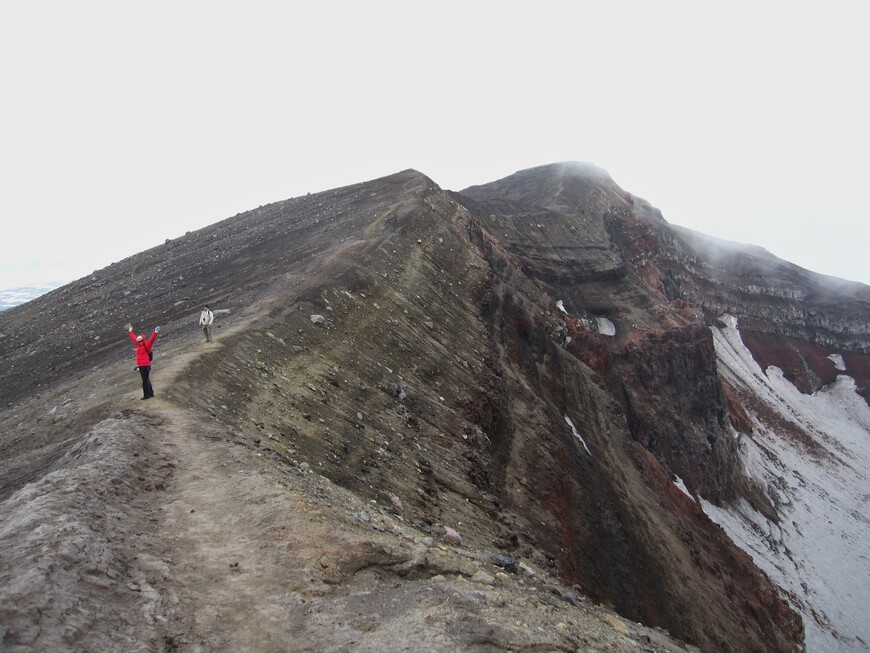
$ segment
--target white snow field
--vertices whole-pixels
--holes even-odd
[[[762,409],[748,411],[753,424],[752,433],[735,433],[740,440],[740,454],[747,473],[764,489],[780,516],[779,524],[769,521],[743,500],[723,509],[702,501],[703,509],[784,590],[805,621],[807,653],[870,651],[870,409],[855,390],[855,383],[845,368],[835,382],[810,396],[800,393],[784,376],[780,368],[761,369],[743,343],[734,317],[723,315],[721,328],[712,328],[720,374],[738,390],[756,395]],[[811,438],[816,447],[789,435],[777,419],[763,419],[762,411],[793,424]],[[838,370],[843,366],[841,357],[837,357]]]

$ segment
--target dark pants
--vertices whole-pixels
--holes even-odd
[[[150,366],[140,366],[138,367],[142,380],[143,398],[149,398],[154,396],[154,392],[150,380]]]

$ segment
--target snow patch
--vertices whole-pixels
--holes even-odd
[[[556,307],[562,312],[566,314],[568,314],[568,313],[564,306],[563,300],[558,300],[556,304]]]
[[[727,328],[733,329],[737,329],[738,323],[738,317],[728,314],[723,314],[718,318],[720,323]]]
[[[833,362],[835,367],[839,371],[846,371],[846,367],[845,362],[841,354],[830,354],[827,358]]]
[[[616,329],[614,324],[609,319],[602,317],[596,317],[597,330],[600,334],[608,336],[616,336]]]
[[[693,496],[689,491],[684,482],[679,476],[675,476],[674,485],[679,489],[694,502],[696,500]]]
[[[566,422],[570,427],[575,437],[582,443],[584,448],[590,456],[592,456],[591,452],[588,447],[585,441],[576,428],[574,424],[570,418],[565,414],[564,418]]]
[[[870,650],[864,642],[870,642],[870,621],[866,617],[866,606],[870,604],[870,559],[866,544],[870,539],[870,410],[857,392],[854,379],[840,374],[834,382],[811,396],[800,393],[775,366],[763,372],[743,343],[732,315],[719,318],[723,328],[712,328],[720,374],[739,391],[753,395],[762,408],[757,414],[747,406],[753,432],[739,436],[739,454],[746,472],[766,493],[779,514],[779,522],[770,522],[743,500],[723,508],[701,501],[703,509],[785,591],[794,608],[801,613],[805,623],[807,650],[815,652]],[[790,422],[790,431],[800,431],[803,435],[797,438],[777,425]],[[766,419],[762,413],[773,414],[776,419]]]

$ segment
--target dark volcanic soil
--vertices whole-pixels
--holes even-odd
[[[153,373],[157,399],[140,402],[137,376],[126,359],[53,387],[38,397],[12,406],[3,413],[5,501],[2,508],[0,633],[4,651],[445,651],[535,650],[696,651],[659,630],[639,626],[595,604],[533,561],[498,556],[495,549],[449,541],[445,527],[432,523],[415,526],[404,519],[401,503],[382,493],[371,499],[340,488],[318,472],[324,461],[289,447],[254,423],[247,434],[194,407],[191,395],[206,388],[222,364],[250,367],[253,361],[229,353],[230,343],[244,338],[256,315],[223,316],[216,344],[202,343],[195,326],[165,329]],[[215,411],[229,411],[235,384],[217,396],[206,394]],[[466,537],[475,533],[475,525],[450,521]],[[298,381],[319,381],[316,374],[303,373]]]
[[[116,412],[93,427],[2,505],[0,633],[4,651],[431,651],[540,650],[691,650],[662,633],[627,621],[581,597],[539,568],[508,569],[486,548],[455,545],[440,535],[406,524],[395,505],[372,502],[336,486],[305,463],[289,460],[266,446],[259,446],[187,407],[174,388],[190,359],[220,356],[221,343],[164,347],[165,364],[155,374],[159,397],[141,406],[132,377],[126,389],[114,386]],[[67,402],[61,414],[72,422],[86,401]],[[39,413],[19,407],[15,417],[35,424]],[[65,386],[65,393],[84,393],[83,381]]]
[[[479,187],[464,195],[448,194],[416,171],[261,207],[120,262],[0,316],[0,499],[0,629],[4,650],[231,651],[418,651],[691,651],[683,639],[709,651],[793,651],[802,639],[802,625],[769,581],[671,481],[673,472],[710,500],[723,500],[742,488],[727,439],[728,395],[718,384],[702,310],[668,294],[689,280],[650,266],[663,220],[609,181],[554,168],[502,190]],[[157,398],[143,403],[124,322],[143,332],[161,324],[152,371]],[[215,344],[205,343],[195,323],[204,302],[216,310]],[[682,377],[666,405],[650,388]],[[616,326],[612,337],[592,327],[600,317]],[[698,387],[697,401],[682,405],[678,399]]]

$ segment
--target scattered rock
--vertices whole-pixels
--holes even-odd
[[[474,582],[491,586],[495,584],[495,578],[489,574],[481,570],[473,575],[471,579]]]
[[[565,592],[561,594],[561,598],[569,603],[570,603],[576,607],[580,606],[580,597],[574,592]]]
[[[492,553],[491,556],[495,565],[511,572],[516,572],[518,567],[517,561],[512,558],[511,557],[496,553]]]
[[[460,535],[457,531],[450,527],[444,526],[445,534],[445,539],[452,544],[459,546],[463,545],[462,544],[462,539]]]
[[[532,577],[536,576],[536,572],[524,562],[518,562],[518,569],[526,574],[527,576]]]

